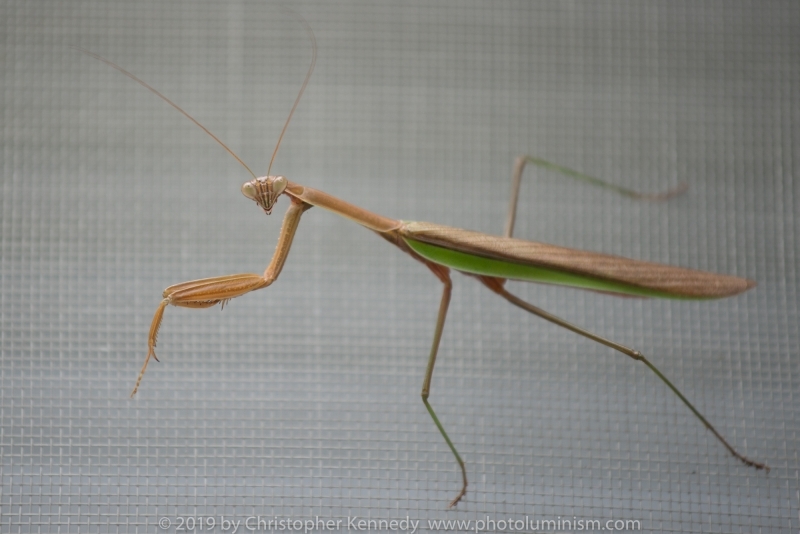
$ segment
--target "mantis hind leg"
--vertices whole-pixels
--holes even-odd
[[[644,363],[690,410],[704,425],[725,447],[731,454],[745,464],[758,469],[765,469],[768,473],[770,468],[764,463],[754,461],[738,452],[707,420],[688,400],[672,382],[668,379],[642,354],[638,351],[602,337],[570,323],[542,309],[532,305],[507,291],[504,286],[504,279],[481,276],[476,277],[490,289],[514,305],[526,311],[573,332],[611,348],[635,360]]]
[[[648,194],[639,192],[621,187],[565,167],[531,156],[521,156],[516,159],[512,176],[512,182],[509,208],[504,233],[504,237],[512,237],[515,223],[517,207],[522,175],[527,164],[530,163],[544,169],[557,172],[565,176],[573,178],[595,186],[612,190],[618,193],[639,200],[662,201],[684,193],[689,186],[685,183],[680,183],[675,187],[664,192]]]

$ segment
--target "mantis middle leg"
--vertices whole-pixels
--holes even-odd
[[[449,507],[455,506],[466,493],[466,489],[468,484],[465,464],[432,407],[428,400],[430,393],[433,372],[452,292],[452,282],[450,278],[450,269],[446,267],[421,259],[444,285],[434,335],[421,393],[422,400],[427,410],[456,459],[462,474],[462,488],[456,496],[450,503]]]

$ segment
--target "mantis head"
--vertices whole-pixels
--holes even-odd
[[[277,199],[286,188],[288,181],[284,176],[267,176],[254,179],[243,184],[241,188],[243,195],[250,199],[255,201],[264,211],[267,215],[271,214],[272,209]]]

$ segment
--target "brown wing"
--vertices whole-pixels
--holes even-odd
[[[406,222],[398,231],[402,236],[450,249],[479,256],[561,271],[603,280],[617,282],[686,298],[721,298],[735,295],[755,286],[755,282],[737,277],[636,260],[604,254],[573,249],[518,239],[501,237],[426,222]]]

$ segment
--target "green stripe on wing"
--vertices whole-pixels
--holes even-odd
[[[627,296],[677,299],[684,300],[703,300],[696,298],[682,296],[623,283],[561,271],[484,257],[453,250],[409,238],[404,236],[404,240],[412,250],[427,260],[464,272],[478,275],[566,286]]]

